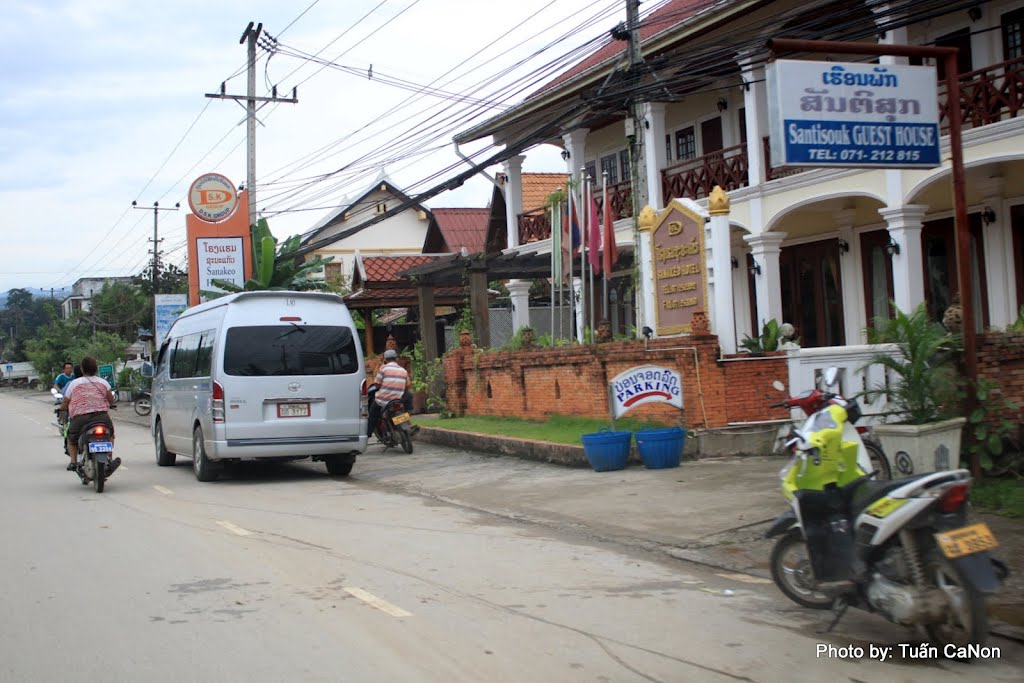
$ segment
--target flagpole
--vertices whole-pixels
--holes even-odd
[[[592,254],[596,248],[599,254],[600,248],[600,241],[596,245],[592,242],[590,246],[591,254],[589,259],[590,263],[589,285],[590,297],[590,319],[591,339],[592,343],[596,343],[596,296],[594,284],[594,266],[592,260]],[[596,226],[598,217],[594,210],[595,206],[593,199],[594,188],[591,182],[593,179],[588,176],[587,181],[587,185],[591,200],[587,202],[591,213],[590,220]],[[588,223],[588,232],[590,229],[591,223]]]
[[[550,213],[550,219],[549,224],[550,228],[551,258],[551,280],[550,301],[551,309],[550,313],[551,317],[550,333],[552,347],[555,343],[555,284],[557,280],[555,238],[556,217],[560,202],[555,202],[551,204]]]
[[[587,324],[587,317],[586,313],[587,309],[586,264],[586,220],[584,224],[579,226],[580,236],[581,291],[580,304],[580,327],[578,337],[580,343],[584,343]],[[586,166],[580,168],[580,194],[584,205],[582,215],[585,219],[589,207],[585,206],[586,202]]]
[[[602,235],[605,235],[604,222],[607,218],[610,209],[607,188],[608,174],[606,170],[603,174],[603,192],[602,215]],[[603,280],[603,298],[602,303],[603,319],[609,320],[608,301],[608,281],[611,277],[611,272],[605,272]],[[612,245],[604,244],[603,248],[606,250]],[[604,240],[607,241],[607,235]],[[604,264],[607,265],[607,259]]]

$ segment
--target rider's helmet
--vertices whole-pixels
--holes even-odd
[[[384,360],[393,360],[397,359],[397,351],[393,349],[389,349],[385,351],[383,356]]]

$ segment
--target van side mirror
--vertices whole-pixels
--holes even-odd
[[[154,375],[154,368],[153,364],[148,362],[144,362],[141,367],[140,371],[142,376],[146,378],[152,378]]]

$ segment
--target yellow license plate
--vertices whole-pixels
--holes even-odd
[[[979,523],[973,525],[945,532],[935,533],[935,538],[943,554],[948,558],[955,558],[979,552],[987,551],[998,547],[998,543],[994,535],[985,523]]]
[[[402,414],[397,414],[392,417],[393,424],[397,425],[401,424],[410,420],[410,417],[408,413],[400,413]]]

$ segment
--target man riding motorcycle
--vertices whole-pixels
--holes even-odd
[[[408,389],[410,384],[408,372],[397,363],[397,352],[392,349],[387,349],[383,357],[385,362],[378,371],[372,386],[376,388],[375,392],[371,389],[369,400],[368,430],[367,435],[372,437],[379,421],[383,409],[392,400],[402,400],[408,412],[412,412],[412,396]]]
[[[103,378],[97,377],[98,363],[94,357],[86,356],[81,363],[83,375],[68,383],[65,389],[61,408],[68,411],[70,421],[67,437],[67,449],[70,459],[67,470],[75,472],[77,468],[79,437],[83,429],[91,424],[99,422],[107,426],[113,442],[114,428],[107,410],[115,401],[109,384]],[[114,458],[108,469],[108,476],[120,465],[120,458]]]

